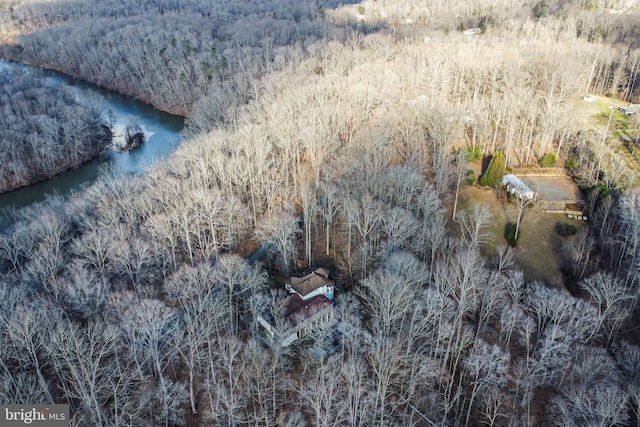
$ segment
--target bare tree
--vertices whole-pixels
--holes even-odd
[[[76,261],[71,264],[66,275],[62,279],[58,279],[58,289],[59,301],[68,311],[71,316],[83,320],[87,320],[98,316],[103,308],[110,290],[110,284],[104,279],[98,278],[94,272],[88,269],[80,262]]]
[[[25,305],[18,306],[13,312],[11,318],[6,325],[7,340],[6,341],[9,351],[5,350],[5,360],[12,360],[31,371],[38,377],[38,392],[45,394],[47,403],[54,403],[51,386],[45,377],[44,369],[46,362],[43,358],[43,349],[45,345],[46,337],[55,321],[61,317],[60,312],[50,305],[42,302],[39,309]]]
[[[97,323],[91,322],[84,328],[75,323],[62,321],[58,323],[49,335],[46,345],[46,351],[51,360],[60,383],[68,398],[78,399],[80,405],[75,411],[81,413],[86,422],[100,426],[106,422],[103,401],[109,393],[110,389],[109,377],[115,373],[112,357],[117,349],[116,344],[119,333],[115,327]]]
[[[462,181],[467,171],[466,164],[466,159],[465,154],[463,150],[459,150],[455,155],[454,160],[456,187],[452,216],[452,220],[455,222],[456,218],[458,199],[460,188]]]
[[[636,426],[640,424],[640,373],[638,370],[640,366],[640,347],[623,340],[615,350],[614,355],[620,368],[620,374],[622,379],[622,383],[626,385],[626,390],[630,397]]]
[[[251,300],[252,296],[262,290],[266,283],[267,279],[267,274],[258,267],[252,266],[244,259],[236,255],[225,255],[220,257],[212,272],[213,283],[219,285],[227,295],[228,310],[231,318],[231,333],[234,334],[238,331],[238,320],[246,316],[249,311],[247,301]]]
[[[469,247],[476,247],[487,242],[489,235],[486,229],[489,225],[491,221],[491,214],[488,206],[484,204],[474,204],[473,208],[469,211],[461,212],[458,222],[461,228],[462,237]]]
[[[312,266],[312,250],[311,233],[317,210],[315,196],[315,190],[310,183],[302,183],[299,194],[302,211],[304,231],[305,251],[307,265]]]
[[[29,227],[23,224],[18,224],[11,233],[5,234],[0,234],[0,257],[6,271],[13,272],[19,272],[29,257],[30,253],[35,250],[36,239]]]
[[[421,221],[422,225],[419,236],[416,240],[418,243],[418,251],[424,260],[429,260],[429,265],[433,265],[437,255],[441,251],[446,250],[447,246],[446,242],[448,238],[447,233],[446,224],[444,220],[442,207],[440,201],[432,187],[428,186],[420,195],[418,199],[418,217]]]
[[[361,238],[361,245],[360,249],[362,254],[361,261],[361,270],[363,275],[366,276],[368,269],[368,257],[371,249],[375,249],[375,242],[377,239],[377,228],[382,219],[383,211],[383,205],[367,193],[358,198],[351,198],[347,201],[345,206],[346,214],[350,220],[349,223],[354,225],[359,233]],[[372,242],[374,242],[374,248],[370,247]]]
[[[397,337],[385,337],[381,335],[374,335],[369,343],[369,351],[366,358],[374,375],[374,404],[372,408],[372,415],[379,420],[379,425],[385,425],[392,412],[387,406],[387,402],[394,387],[394,379],[401,375],[404,368],[401,356],[401,346]]]
[[[601,331],[607,339],[608,345],[611,345],[623,323],[631,313],[634,297],[627,288],[622,281],[606,273],[600,272],[581,281],[578,286],[587,293],[592,303],[596,306],[598,313],[598,319],[596,331]]]
[[[322,204],[322,208],[320,211],[325,220],[325,228],[326,232],[325,236],[326,244],[326,249],[325,251],[326,255],[330,255],[330,231],[333,220],[338,211],[339,206],[337,192],[338,194],[338,188],[330,183],[322,182],[323,194],[321,200]]]
[[[640,257],[640,215],[637,213],[640,208],[640,193],[636,190],[631,190],[623,195],[620,200],[619,213],[622,224],[621,230],[622,246],[620,264],[622,263],[622,255],[626,256],[632,266],[637,263],[637,261]],[[627,281],[630,286],[630,281],[632,274],[633,267],[631,267],[627,276]]]
[[[484,390],[488,390],[505,385],[508,380],[508,372],[510,361],[510,354],[502,351],[495,345],[491,346],[482,340],[478,340],[469,356],[465,361],[465,366],[472,378],[473,387],[470,394],[465,421],[465,425],[469,424],[474,401],[478,393]]]
[[[145,299],[125,311],[122,323],[123,332],[126,339],[126,344],[130,350],[138,371],[143,378],[149,374],[157,381],[157,387],[154,392],[153,398],[158,399],[161,406],[160,417],[167,427],[174,414],[170,409],[178,391],[175,387],[184,387],[178,385],[165,376],[165,371],[173,359],[176,350],[172,340],[176,339],[177,329],[177,315],[160,301]]]
[[[187,368],[188,374],[188,390],[192,413],[198,413],[196,394],[196,382],[205,372],[209,372],[214,369],[213,351],[218,342],[225,333],[229,307],[226,307],[223,299],[215,297],[217,289],[213,287],[195,295],[185,307],[181,314],[184,327],[184,345],[179,341],[175,341],[176,346],[175,350],[182,358]]]
[[[135,292],[143,292],[143,285],[150,282],[157,272],[153,264],[153,249],[148,242],[139,237],[129,240],[124,240],[129,236],[121,236],[121,239],[113,241],[109,251],[109,262],[112,266],[114,272],[124,279],[131,287]]]
[[[519,239],[518,238],[521,221],[523,216],[524,210],[526,208],[532,204],[532,200],[527,197],[516,197],[516,203],[518,211],[515,233],[515,240]]]
[[[418,235],[421,227],[421,225],[417,218],[408,210],[400,207],[393,207],[384,217],[382,223],[382,229],[388,239],[385,241],[386,251],[392,251],[398,249],[408,249],[413,247],[413,242],[414,236]]]
[[[73,241],[72,246],[72,250],[74,254],[83,259],[93,267],[103,279],[106,275],[109,262],[109,249],[112,242],[112,234],[99,230],[91,230],[82,234],[82,237]]]
[[[345,413],[346,420],[349,425],[362,427],[367,425],[371,418],[371,412],[374,404],[370,380],[365,366],[359,358],[349,358],[344,361],[341,370],[341,377],[345,391],[346,406]]]
[[[290,272],[290,261],[295,255],[296,243],[295,236],[299,232],[298,225],[298,220],[290,210],[281,210],[273,213],[264,219],[258,226],[255,233],[258,241],[265,246],[267,250],[273,251],[279,258],[279,263],[287,276]]]
[[[373,325],[380,335],[384,337],[390,337],[398,333],[398,328],[403,326],[408,319],[406,317],[411,307],[411,303],[416,292],[415,288],[400,276],[392,274],[385,274],[381,272],[377,272],[361,280],[362,296],[366,295],[366,299],[372,319]]]
[[[574,276],[578,279],[582,279],[584,276],[587,270],[591,256],[594,243],[593,238],[584,233],[577,237],[577,238],[566,243],[567,246],[572,259],[572,269]]]
[[[344,398],[340,387],[339,366],[338,359],[331,357],[323,360],[316,366],[312,367],[309,377],[304,381],[300,382],[300,396],[303,403],[302,407],[306,406],[311,408],[310,414],[313,415],[316,426],[327,427],[341,423]]]
[[[579,426],[586,425],[601,426],[628,425],[629,418],[626,406],[627,395],[618,385],[604,383],[588,386],[578,383],[566,388],[560,396],[553,397],[551,408],[553,414],[552,421],[557,426]]]
[[[505,404],[507,400],[507,396],[499,389],[495,388],[489,388],[481,397],[483,410],[482,413],[486,419],[485,423],[491,427],[496,425],[497,420],[507,416],[505,408]]]

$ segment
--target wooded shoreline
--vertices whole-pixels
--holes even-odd
[[[150,166],[145,174],[106,174],[69,201],[57,196],[12,215],[0,239],[0,400],[21,403],[70,403],[73,426],[98,425],[369,426],[406,425],[570,426],[597,425],[625,426],[640,423],[640,213],[640,171],[618,136],[637,133],[640,122],[612,108],[640,97],[640,47],[635,36],[640,10],[623,2],[543,1],[521,3],[488,1],[430,2],[380,0],[346,4],[291,1],[107,0],[82,2],[7,0],[0,10],[0,39],[22,47],[21,58],[93,78],[98,84],[143,93],[152,103],[187,112],[185,139],[171,156]],[[586,221],[538,221],[528,198],[504,195],[503,178],[521,168],[531,170],[560,167],[584,190]],[[338,345],[334,329],[287,320],[287,286],[292,276],[313,266],[331,272],[331,303],[314,294],[323,309],[314,321],[341,325]],[[552,261],[559,274],[547,283],[527,281],[514,251],[538,241],[537,256]],[[260,244],[263,262],[251,263],[237,253]],[[286,346],[272,345],[271,337],[287,337]],[[506,210],[517,213],[509,225]]]

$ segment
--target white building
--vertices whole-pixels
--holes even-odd
[[[503,177],[502,184],[506,189],[507,192],[521,199],[526,199],[533,200],[537,194],[532,190],[522,181],[519,178],[512,174],[505,174]]]

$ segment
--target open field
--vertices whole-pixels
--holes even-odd
[[[562,287],[563,283],[561,268],[565,263],[569,262],[565,242],[576,237],[563,238],[555,231],[555,227],[558,222],[573,224],[583,233],[585,226],[584,222],[568,218],[563,214],[546,213],[534,205],[526,209],[522,219],[520,230],[520,237],[516,248],[509,248],[515,261],[515,268],[522,270],[527,281],[541,281]],[[470,186],[463,189],[460,194],[460,210],[464,210],[478,203],[483,203],[489,206],[492,216],[492,224],[489,229],[491,237],[488,243],[483,249],[483,255],[491,259],[496,255],[498,246],[507,244],[504,235],[507,224],[517,222],[517,209],[515,204],[507,202],[506,197],[498,198],[493,190],[474,186]]]
[[[630,103],[616,99],[596,95],[594,102],[586,102],[581,99],[577,101],[581,118],[584,122],[585,128],[591,131],[596,141],[601,142],[606,129],[607,133],[605,139],[604,168],[610,176],[614,178],[622,187],[632,187],[640,185],[640,146],[633,141],[637,138],[640,124],[638,115],[628,116],[618,110],[619,107],[626,106]]]

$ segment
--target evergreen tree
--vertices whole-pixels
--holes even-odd
[[[504,175],[505,171],[505,160],[503,152],[499,150],[494,153],[491,159],[487,168],[481,178],[479,182],[481,186],[489,186],[493,188],[497,188],[500,184]]]

